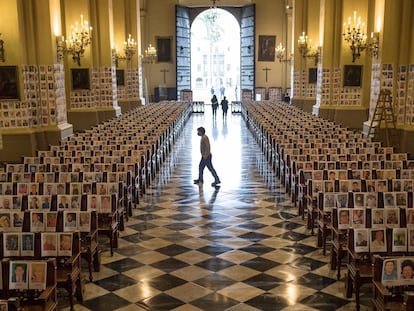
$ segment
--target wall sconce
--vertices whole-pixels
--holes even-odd
[[[311,46],[312,40],[307,38],[309,37],[303,31],[301,36],[299,36],[298,43],[298,48],[300,53],[303,58],[314,58],[315,64],[316,65],[317,65],[319,58],[321,47],[319,46]]]
[[[299,51],[302,56],[302,57],[306,57],[306,55],[308,52],[308,36],[304,33],[306,32],[302,32],[302,34],[303,35],[299,36],[298,43],[298,47]]]
[[[124,60],[128,62],[130,62],[135,54],[136,52],[136,48],[137,44],[135,40],[132,38],[131,34],[129,34],[127,39],[124,43],[124,51],[125,55],[124,56],[120,55],[119,50],[119,48],[112,49],[112,54],[113,62],[117,68],[119,61]]]
[[[148,48],[144,51],[144,55],[140,57],[142,58],[142,61],[144,63],[153,63],[156,61],[157,57],[157,52],[156,48],[149,44]]]
[[[379,46],[379,32],[371,32],[371,43],[370,41],[369,46],[368,53],[369,51],[370,56],[378,58]]]
[[[2,32],[1,34],[0,32],[0,61],[5,62],[5,57],[4,44],[4,40],[1,39]]]
[[[89,27],[88,21],[84,20],[82,15],[80,15],[81,21],[79,25],[76,21],[75,26],[71,25],[71,33],[68,40],[65,41],[63,35],[60,40],[57,37],[57,58],[60,63],[63,59],[64,53],[70,53],[74,62],[80,66],[80,59],[83,55],[87,46],[91,43],[92,36],[91,38],[92,27]]]
[[[279,60],[280,64],[282,62],[289,62],[291,61],[290,57],[289,59],[286,58],[285,60],[285,48],[283,47],[281,43],[279,43],[279,45],[275,48],[276,56]]]
[[[351,20],[351,17],[348,17],[348,22],[344,22],[343,29],[343,36],[345,41],[349,44],[352,54],[352,62],[355,62],[356,59],[360,57],[361,52],[365,50],[367,47],[366,41],[367,37],[365,31],[365,23],[361,23],[361,18],[356,16],[356,10],[353,13],[353,20]]]
[[[307,58],[313,58],[315,66],[318,64],[320,53],[321,55],[321,46],[315,46],[311,47],[306,55]]]

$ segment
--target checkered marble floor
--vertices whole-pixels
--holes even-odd
[[[329,254],[323,256],[321,249],[316,247],[316,237],[310,234],[282,186],[269,170],[241,116],[236,114],[229,115],[225,121],[220,114],[215,121],[207,109],[205,114],[193,114],[156,179],[127,223],[126,230],[120,233],[119,247],[111,258],[106,240],[102,240],[102,260],[100,272],[95,272],[93,282],[89,282],[84,269],[84,301],[75,305],[75,310],[126,310],[130,311],[149,310],[172,310],[176,311],[219,310],[253,311],[262,310],[355,310],[354,299],[346,300],[343,279],[336,282],[336,275],[329,267]],[[211,141],[214,165],[222,182],[220,189],[209,186],[213,179],[207,168],[204,175],[205,184],[200,186],[192,184],[196,180],[199,158],[199,137],[195,134],[198,126],[204,126]],[[362,287],[362,310],[369,310],[371,296],[371,287]],[[59,310],[69,310],[68,306],[63,297],[66,293],[59,290]]]

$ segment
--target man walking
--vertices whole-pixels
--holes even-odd
[[[211,153],[209,139],[207,135],[205,135],[205,131],[204,127],[199,127],[197,130],[197,134],[201,137],[200,144],[200,149],[202,157],[201,158],[199,165],[199,175],[198,179],[194,180],[195,185],[196,184],[202,184],[203,182],[203,172],[205,167],[208,166],[207,167],[212,174],[214,178],[214,182],[211,185],[214,187],[218,187],[221,182],[212,164],[212,155]]]

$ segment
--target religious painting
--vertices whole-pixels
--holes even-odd
[[[89,70],[88,68],[84,68],[76,69],[72,68],[71,70],[72,84],[72,89],[75,90],[86,90],[90,89],[89,74]]]
[[[18,93],[18,79],[17,66],[0,66],[0,99],[17,99],[19,98]]]
[[[344,65],[344,76],[343,85],[346,86],[360,87],[361,86],[362,78],[362,65]]]
[[[116,80],[117,86],[123,86],[125,85],[124,76],[124,70],[120,69],[117,69],[116,72]]]
[[[158,37],[156,38],[157,46],[157,61],[160,62],[172,62],[171,47],[171,37]]]
[[[272,35],[259,35],[258,59],[258,61],[274,62],[275,58],[275,52],[276,36]]]

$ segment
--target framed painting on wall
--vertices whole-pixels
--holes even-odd
[[[262,61],[273,62],[275,59],[275,50],[276,36],[272,35],[259,35],[258,57],[258,61]]]
[[[362,78],[362,65],[344,65],[344,80],[343,85],[346,86],[350,86],[359,87],[361,86]]]
[[[158,37],[156,38],[157,46],[157,61],[160,62],[172,62],[171,47],[171,37]]]
[[[17,99],[19,98],[18,91],[18,81],[17,66],[0,66],[0,99]]]
[[[71,71],[72,85],[72,89],[75,90],[85,90],[90,89],[89,74],[89,69],[87,68],[76,69],[72,68]]]

